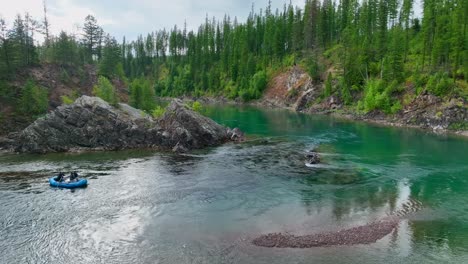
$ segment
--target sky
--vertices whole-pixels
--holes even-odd
[[[239,22],[245,21],[254,3],[256,11],[267,6],[269,0],[237,0],[233,1],[211,0],[92,0],[46,0],[47,11],[52,33],[56,35],[62,30],[71,33],[79,34],[85,18],[88,14],[94,15],[105,31],[121,41],[124,35],[129,40],[135,39],[139,34],[143,34],[164,28],[169,29],[176,25],[183,27],[186,20],[188,29],[197,29],[200,24],[204,22],[207,15],[211,20],[213,16],[221,20],[227,12],[232,18],[237,17]],[[36,19],[43,20],[43,0],[0,0],[0,17],[4,17],[10,27],[17,13],[23,14],[27,12]],[[273,11],[277,8],[282,9],[284,4],[289,2],[290,0],[272,0]],[[305,0],[292,0],[293,5],[303,7]]]
[[[196,30],[200,24],[204,22],[207,15],[210,19],[214,17],[221,20],[228,13],[232,18],[237,17],[239,22],[245,22],[253,3],[256,11],[267,6],[269,0],[139,0],[45,0],[52,34],[57,35],[62,30],[79,36],[85,17],[89,14],[94,15],[105,31],[115,37],[120,42],[125,35],[128,40],[134,40],[140,34],[144,34],[164,28],[168,29],[176,25],[182,28],[186,20],[188,29]],[[6,19],[10,27],[17,13],[23,14],[27,12],[36,19],[42,20],[44,15],[43,8],[43,0],[0,0],[0,16]],[[289,0],[272,0],[273,11],[277,8],[282,9],[285,3],[289,3]],[[305,0],[291,0],[293,5],[303,8]],[[419,0],[417,0],[415,14],[419,13]]]

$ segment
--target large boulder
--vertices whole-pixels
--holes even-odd
[[[226,128],[203,116],[189,109],[177,99],[170,104],[161,120],[154,120],[143,112],[124,104],[120,104],[115,107],[96,97],[82,96],[72,104],[59,107],[44,117],[37,120],[18,135],[15,141],[14,149],[19,152],[43,153],[48,152],[62,152],[76,150],[114,150],[136,148],[160,148],[171,149],[178,144],[188,149],[199,148],[218,145],[229,140]]]
[[[171,146],[178,145],[178,149],[183,147],[188,149],[199,148],[218,145],[231,140],[233,141],[242,140],[236,137],[232,138],[232,134],[231,130],[196,112],[187,107],[180,99],[174,99],[167,108],[162,118],[158,121],[158,125],[164,130],[164,134],[166,137],[164,144]]]

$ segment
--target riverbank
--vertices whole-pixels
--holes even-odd
[[[441,125],[438,122],[448,118],[445,116],[434,116],[435,120],[431,120],[422,110],[419,111],[421,116],[416,117],[423,121],[419,124],[411,123],[411,118],[415,117],[407,114],[415,111],[403,112],[398,115],[388,116],[383,113],[374,112],[367,114],[360,113],[349,108],[335,108],[331,107],[327,108],[312,107],[304,110],[296,110],[294,106],[272,102],[263,98],[259,100],[248,102],[243,102],[240,100],[231,100],[221,96],[215,97],[193,97],[185,96],[177,98],[187,103],[191,103],[197,101],[205,105],[223,105],[246,106],[250,106],[273,109],[283,109],[295,112],[306,114],[326,115],[341,119],[352,121],[359,121],[380,126],[393,127],[420,129],[427,132],[438,134],[443,134],[460,136],[468,138],[468,130],[462,130],[450,129]],[[459,123],[468,122],[466,118],[468,116],[466,108],[460,107],[455,100],[451,106],[459,109],[455,111],[460,111],[459,115],[465,117],[464,121],[461,117]],[[160,98],[168,102],[173,98]],[[432,109],[434,112],[436,109]]]

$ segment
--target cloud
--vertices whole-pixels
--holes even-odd
[[[210,0],[130,0],[46,0],[48,9],[48,16],[51,27],[51,32],[56,35],[62,30],[79,36],[85,17],[89,14],[94,15],[105,31],[120,40],[125,36],[130,40],[136,39],[139,34],[145,34],[162,28],[171,29],[176,23],[180,29],[186,20],[188,30],[197,30],[199,25],[204,22],[207,15],[210,20],[214,17],[221,21],[225,14],[229,14],[232,19],[236,18],[241,22],[246,20],[253,3],[256,11],[263,9],[267,6],[269,0],[242,0],[232,1]],[[42,0],[2,0],[0,14],[4,16],[9,24],[13,23],[16,14],[28,12],[36,19],[43,20],[43,7]],[[285,3],[289,3],[290,0],[272,0],[272,10],[282,9]],[[303,7],[305,0],[292,0],[292,5]],[[420,13],[420,0],[416,0],[415,11],[417,17]]]

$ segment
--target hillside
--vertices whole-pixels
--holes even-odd
[[[468,126],[468,103],[466,99],[460,96],[454,95],[442,97],[434,95],[425,90],[418,93],[413,89],[409,88],[393,95],[396,99],[402,101],[402,108],[394,113],[386,113],[381,110],[377,109],[370,111],[362,111],[358,106],[360,101],[364,99],[362,93],[356,93],[352,99],[354,103],[346,105],[336,93],[332,92],[329,96],[325,96],[325,88],[326,84],[323,82],[314,82],[310,76],[304,69],[299,66],[293,66],[287,70],[279,73],[273,77],[259,103],[266,106],[286,108],[301,112],[308,113],[333,114],[344,116],[354,119],[363,120],[401,126],[412,126],[424,128],[436,131],[451,130],[466,133]],[[407,85],[411,86],[411,82]]]
[[[0,127],[0,135],[21,130],[31,123],[37,117],[32,115],[21,113],[19,103],[22,94],[22,90],[28,81],[32,81],[36,85],[45,91],[47,95],[47,107],[48,111],[52,110],[61,105],[68,99],[72,100],[84,95],[93,95],[93,88],[96,84],[98,79],[97,70],[95,65],[85,65],[82,67],[76,67],[46,63],[31,67],[25,68],[18,72],[13,80],[6,83],[8,89],[8,93],[0,97],[0,120],[2,124]],[[112,81],[121,102],[128,102],[128,93],[127,86],[120,80],[115,77]]]

